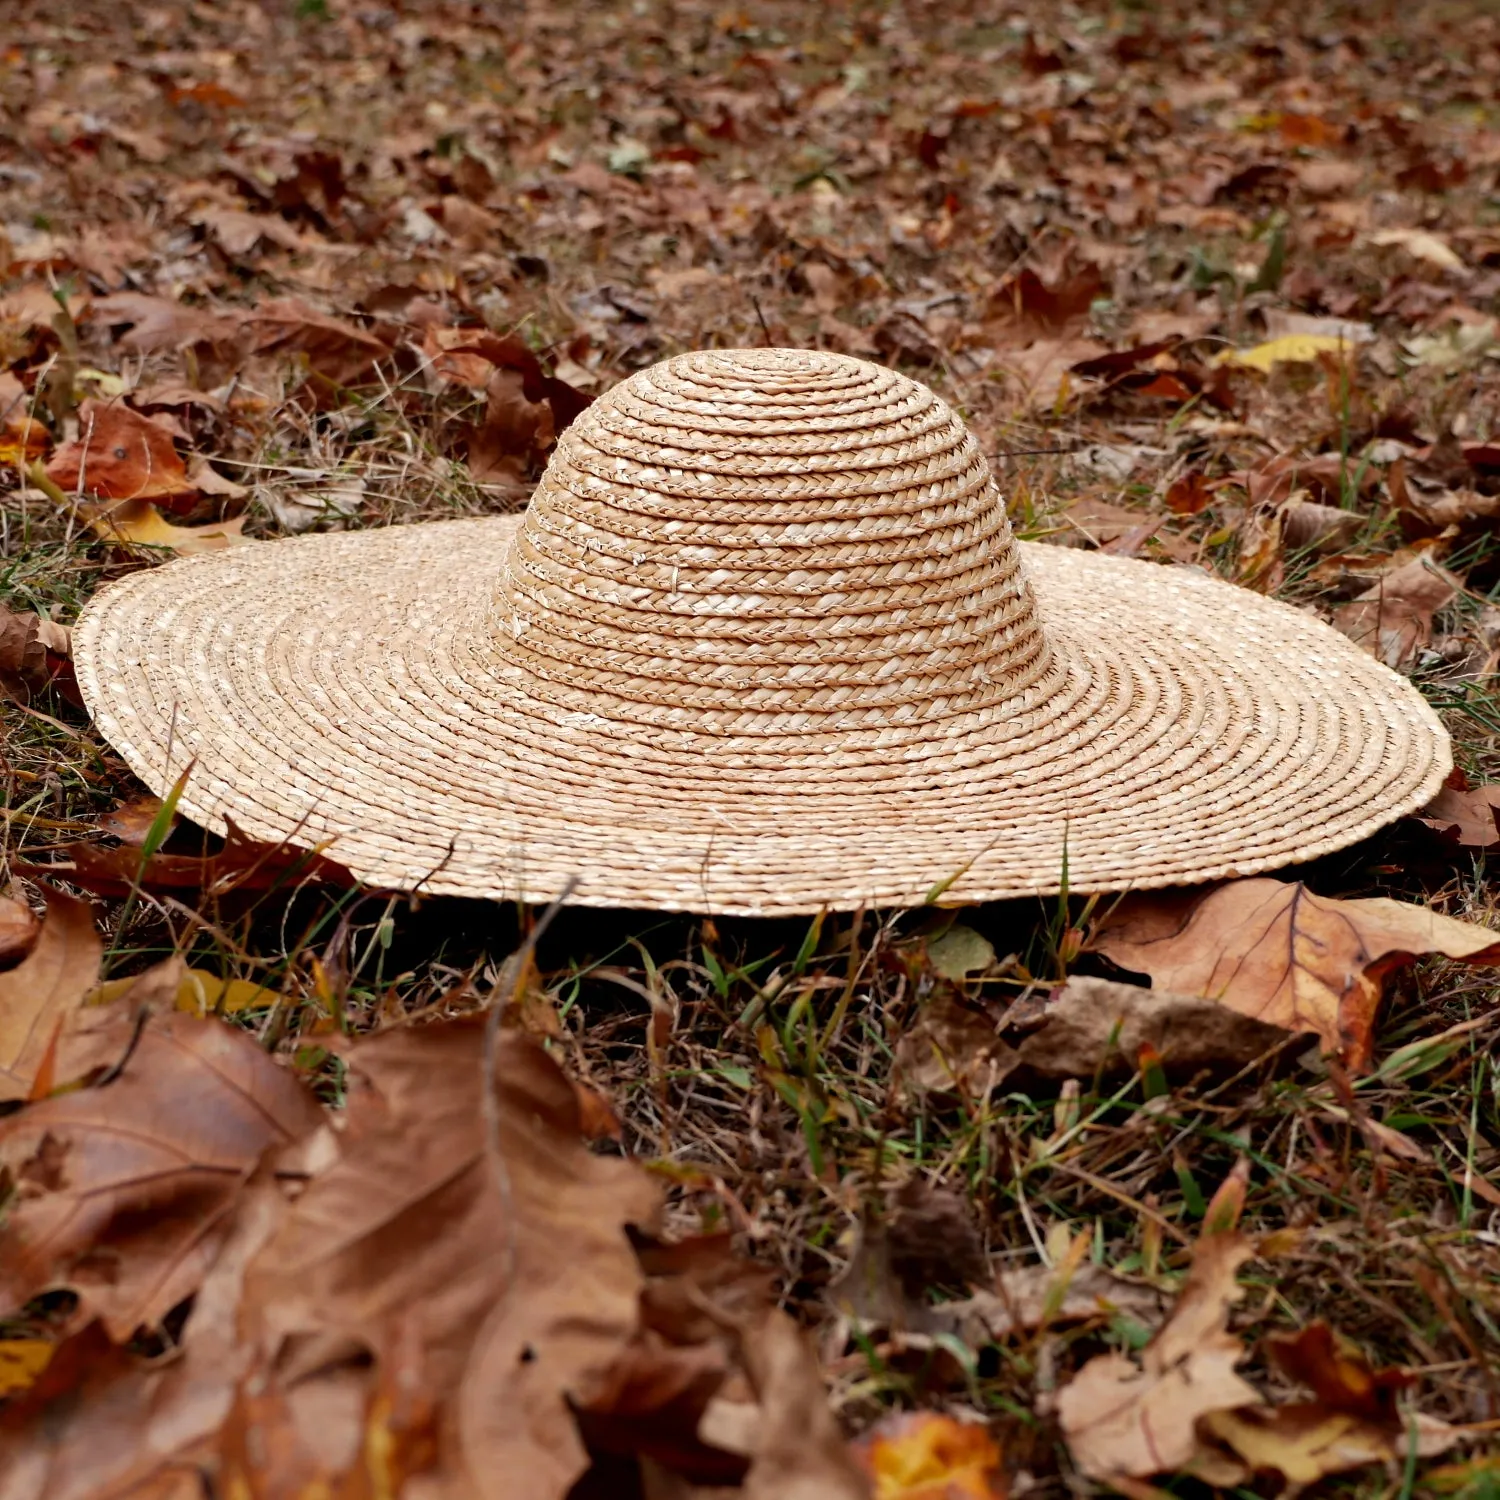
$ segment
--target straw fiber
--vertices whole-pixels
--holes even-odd
[[[194,763],[182,809],[213,828],[227,817],[258,838],[336,839],[330,852],[374,884],[498,898],[547,899],[572,875],[583,903],[765,914],[918,902],[946,881],[946,902],[1053,892],[1066,874],[1074,890],[1158,886],[1259,871],[1342,847],[1431,799],[1451,764],[1446,735],[1415,689],[1313,617],[1191,571],[1014,541],[985,460],[958,417],[925,387],[883,367],[831,354],[758,350],[685,355],[638,373],[587,409],[563,437],[525,515],[293,539],[196,557],[138,573],[101,592],[75,632],[79,682],[103,732],[157,792]]]

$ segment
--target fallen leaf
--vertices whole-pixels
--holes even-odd
[[[1500,843],[1500,782],[1471,788],[1465,783],[1457,786],[1446,785],[1427,806],[1414,816],[1422,823],[1452,839],[1463,848],[1489,849]]]
[[[0,897],[0,967],[8,968],[26,957],[34,947],[42,924],[28,905],[8,897]]]
[[[854,1455],[874,1483],[873,1500],[1001,1500],[1006,1492],[1000,1470],[1001,1452],[985,1426],[932,1412],[899,1413],[883,1420],[853,1446]]]
[[[800,1330],[785,1313],[773,1309],[760,1325],[742,1337],[742,1355],[761,1410],[751,1466],[741,1490],[743,1500],[870,1500],[869,1485],[847,1450],[838,1424],[829,1408],[817,1362]]]
[[[1231,1450],[1251,1474],[1276,1472],[1290,1488],[1299,1489],[1327,1476],[1376,1463],[1396,1466],[1405,1462],[1412,1445],[1411,1437],[1402,1429],[1391,1432],[1346,1412],[1332,1411],[1319,1403],[1293,1403],[1277,1407],[1256,1405],[1209,1413],[1201,1419],[1204,1431]],[[1458,1441],[1460,1432],[1436,1420],[1419,1416],[1414,1419],[1417,1456],[1430,1458],[1446,1451]]]
[[[1465,269],[1465,262],[1447,242],[1427,231],[1411,229],[1392,229],[1375,233],[1369,237],[1370,243],[1378,247],[1398,246],[1414,257],[1443,270],[1458,271]]]
[[[1326,1322],[1314,1322],[1293,1336],[1274,1336],[1266,1341],[1270,1358],[1289,1378],[1311,1389],[1317,1400],[1271,1407],[1260,1405],[1211,1414],[1203,1419],[1206,1430],[1236,1453],[1252,1472],[1278,1471],[1287,1483],[1298,1486],[1372,1462],[1403,1463],[1414,1441],[1418,1456],[1428,1457],[1443,1453],[1459,1439],[1459,1431],[1442,1422],[1419,1414],[1408,1419],[1397,1406],[1396,1396],[1413,1384],[1413,1378],[1397,1368],[1375,1369],[1358,1351],[1343,1345]]]
[[[1106,283],[1101,268],[1094,263],[1069,258],[1047,279],[1029,266],[1006,279],[989,294],[987,318],[1000,327],[1014,327],[1035,337],[1039,333],[1052,334],[1072,329],[1087,322],[1094,301],[1105,294]]]
[[[1294,551],[1312,549],[1321,552],[1347,547],[1365,526],[1367,518],[1358,512],[1309,501],[1293,501],[1286,505],[1282,514],[1282,538],[1285,548]]]
[[[1432,640],[1433,614],[1451,602],[1460,590],[1459,580],[1435,564],[1420,557],[1386,574],[1357,598],[1335,609],[1332,622],[1342,633],[1390,667],[1400,669],[1409,666],[1419,651]]]
[[[951,981],[961,981],[971,973],[983,971],[995,962],[996,956],[993,946],[983,935],[962,924],[955,923],[926,944],[927,958],[934,972]]]
[[[1087,947],[1126,969],[1146,974],[1165,991],[1203,996],[1273,1026],[1316,1034],[1325,1050],[1341,1052],[1351,1067],[1363,1071],[1370,1063],[1373,1024],[1385,975],[1418,955],[1436,953],[1478,964],[1500,964],[1500,933],[1385,897],[1341,900],[1318,896],[1301,883],[1254,878],[1224,883],[1205,892],[1130,895],[1115,908],[1091,938]]]
[[[0,693],[12,701],[25,705],[53,681],[59,664],[70,655],[70,642],[67,630],[28,611],[15,614],[0,604]]]
[[[373,333],[316,310],[300,298],[290,297],[262,302],[246,322],[255,354],[299,358],[304,361],[319,399],[334,397],[342,390],[365,382],[373,373],[376,362],[391,353],[387,345]]]
[[[1086,976],[1073,976],[1049,998],[1038,1028],[1017,1047],[1014,1065],[1047,1078],[1090,1078],[1100,1071],[1134,1070],[1143,1047],[1152,1049],[1163,1068],[1186,1075],[1204,1068],[1241,1066],[1273,1051],[1290,1034],[1283,1028],[1190,993],[1172,993]]]
[[[1256,1403],[1260,1396],[1234,1369],[1247,1356],[1241,1341],[1228,1331],[1229,1310],[1242,1293],[1236,1282],[1237,1269],[1254,1254],[1251,1242],[1236,1234],[1220,1234],[1198,1241],[1187,1281],[1171,1315],[1136,1360],[1114,1353],[1094,1357],[1057,1395],[1058,1418],[1073,1459],[1085,1476],[1108,1483],[1112,1476],[1137,1478],[1192,1469],[1204,1455],[1195,1428],[1200,1416]]]
[[[982,1005],[941,992],[923,1005],[914,1024],[904,1030],[896,1043],[894,1075],[899,1087],[908,1094],[954,1095],[977,1100],[985,1098],[1016,1066],[1016,1050],[999,1036],[996,1016]]]
[[[540,1046],[516,1033],[501,1033],[497,1054],[498,1160],[487,1141],[482,1016],[355,1041],[345,1052],[350,1081],[345,1126],[330,1143],[332,1157],[304,1184],[279,1229],[248,1272],[242,1324],[268,1350],[290,1339],[347,1352],[302,1378],[284,1369],[281,1393],[301,1404],[368,1376],[367,1364],[415,1359],[429,1397],[453,1403],[432,1479],[480,1495],[509,1494],[502,1476],[526,1474],[529,1495],[559,1499],[587,1465],[567,1397],[613,1360],[633,1334],[642,1277],[625,1231],[629,1223],[652,1227],[660,1192],[634,1164],[592,1155],[581,1140],[575,1091]],[[274,1422],[261,1439],[251,1432],[248,1452],[281,1453]],[[261,1492],[284,1493],[274,1472],[261,1472]],[[363,1349],[365,1365],[349,1363]]]
[[[175,500],[198,495],[166,429],[118,402],[103,402],[90,399],[79,408],[79,437],[57,449],[46,467],[47,476],[65,490],[115,500]]]
[[[95,981],[102,950],[89,904],[57,891],[48,892],[46,914],[26,956],[16,966],[0,974],[0,1101],[30,1099],[62,1028]],[[19,915],[10,917],[11,941],[24,942]],[[0,1121],[0,1133],[8,1123],[27,1115]]]
[[[1164,502],[1170,510],[1179,515],[1195,515],[1201,513],[1212,502],[1213,490],[1200,470],[1192,470],[1173,481],[1165,493]]]
[[[141,353],[180,350],[196,344],[220,346],[233,342],[241,333],[244,323],[244,314],[196,307],[167,299],[138,293],[124,292],[97,299],[92,303],[91,314],[95,321],[126,326],[127,330],[120,341],[122,348]]]
[[[1248,349],[1226,351],[1214,357],[1213,365],[1252,369],[1268,375],[1278,363],[1315,363],[1322,354],[1347,355],[1353,352],[1354,344],[1342,335],[1295,333],[1272,339]]]
[[[156,852],[143,865],[140,848],[80,842],[56,846],[49,851],[55,858],[49,864],[17,864],[17,872],[33,878],[61,879],[104,897],[124,897],[134,890],[156,893],[202,892],[220,897],[236,891],[259,892],[310,880],[347,888],[356,884],[350,871],[318,849],[308,850],[289,842],[271,844],[249,839],[232,825],[218,852],[197,855]]]
[[[27,463],[46,452],[50,439],[46,427],[32,415],[32,399],[15,375],[8,371],[0,371],[0,465],[25,467]]]
[[[125,500],[107,506],[82,508],[91,530],[103,540],[131,545],[169,549],[181,555],[220,550],[233,545],[248,543],[251,539],[242,535],[246,517],[242,515],[226,521],[185,527],[168,522],[152,504],[145,500]]]
[[[1166,1308],[1163,1294],[1154,1287],[1116,1275],[1107,1268],[1086,1261],[1078,1266],[1029,1266],[1001,1272],[990,1289],[984,1289],[963,1300],[943,1304],[941,1309],[954,1323],[957,1334],[972,1347],[1008,1339],[1015,1334],[1040,1327],[1107,1319],[1123,1314],[1147,1326],[1158,1324]]]
[[[101,1040],[125,1061],[118,1077],[105,1085],[58,1094],[0,1121],[0,1161],[20,1190],[0,1232],[0,1304],[14,1309],[48,1288],[68,1287],[80,1297],[79,1322],[97,1314],[116,1343],[128,1340],[139,1328],[154,1328],[173,1307],[197,1290],[233,1225],[233,1211],[244,1186],[266,1150],[300,1139],[322,1121],[321,1107],[247,1033],[217,1021],[201,1021],[170,1012],[149,1018],[132,1046],[137,1021],[130,1007],[101,1012]],[[165,965],[175,989],[178,960]],[[89,981],[99,953],[95,939]]]

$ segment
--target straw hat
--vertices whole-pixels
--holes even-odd
[[[636,374],[591,405],[563,436],[525,514],[305,537],[197,556],[131,575],[93,600],[75,632],[79,684],[102,731],[150,788],[162,793],[192,763],[182,810],[220,832],[228,819],[259,839],[334,840],[330,853],[372,884],[493,898],[548,899],[573,875],[581,903],[762,915],[1041,893],[1164,886],[1260,871],[1343,847],[1432,799],[1452,763],[1446,734],[1415,688],[1311,616],[1188,570],[1014,540],[986,461],[960,419],[926,387],[883,367],[833,354],[766,349],[685,354]]]

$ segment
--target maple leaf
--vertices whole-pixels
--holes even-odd
[[[1273,1026],[1316,1034],[1326,1050],[1341,1052],[1353,1069],[1369,1066],[1373,1025],[1385,974],[1416,956],[1433,953],[1478,964],[1500,964],[1500,933],[1387,898],[1338,900],[1317,895],[1301,883],[1259,878],[1230,882],[1203,892],[1144,893],[1124,899],[1091,937],[1088,946],[1123,968],[1146,974],[1164,990],[1206,997]]]

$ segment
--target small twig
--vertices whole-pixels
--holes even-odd
[[[772,336],[761,306],[757,298],[751,294],[750,300],[755,311],[765,340],[765,346],[769,348],[773,346]]]
[[[482,1110],[485,1129],[485,1149],[500,1202],[503,1226],[502,1280],[507,1287],[513,1279],[517,1255],[517,1238],[512,1187],[501,1140],[501,1115],[497,1084],[498,1040],[502,1016],[541,937],[577,886],[577,877],[570,876],[557,896],[532,927],[518,948],[505,960],[491,990],[482,1053]]]

